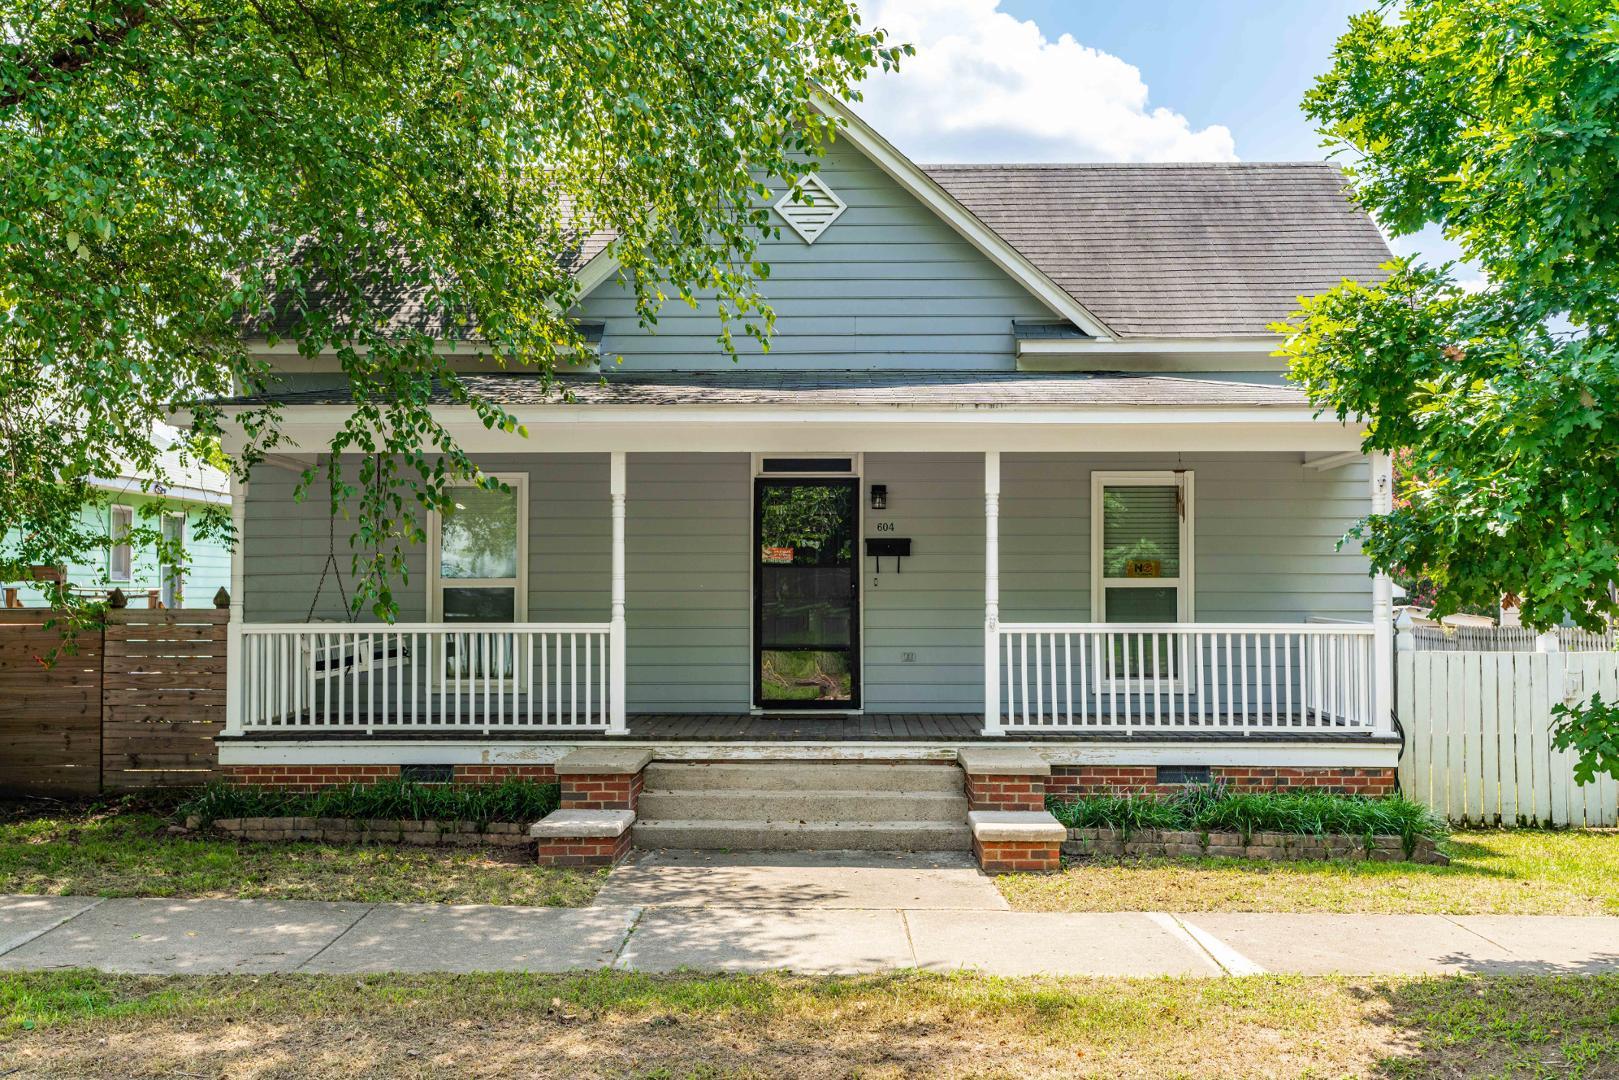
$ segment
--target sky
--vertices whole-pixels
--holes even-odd
[[[898,75],[873,78],[856,110],[908,155],[921,162],[1020,161],[1197,161],[1320,160],[1329,154],[1299,104],[1316,76],[1330,66],[1333,46],[1351,14],[1374,7],[1374,0],[988,0],[860,0],[867,20],[918,48]],[[1391,240],[1397,254],[1418,253],[1431,262],[1457,257],[1456,248],[1434,230]]]

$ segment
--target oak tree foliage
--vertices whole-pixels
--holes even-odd
[[[427,407],[434,391],[471,410],[487,427],[517,431],[507,410],[469,390],[452,369],[457,355],[546,376],[586,348],[567,313],[578,297],[573,275],[589,238],[609,236],[643,324],[655,325],[662,303],[707,298],[721,313],[719,349],[732,349],[734,333],[767,339],[772,325],[757,242],[770,226],[763,197],[813,170],[835,126],[812,105],[814,92],[852,99],[866,74],[893,66],[907,49],[862,26],[851,0],[705,0],[701,3],[579,0],[11,0],[0,12],[0,530],[0,579],[82,556],[107,542],[75,519],[92,479],[125,466],[160,473],[153,427],[174,405],[271,387],[267,364],[243,346],[244,332],[285,350],[334,362],[356,405],[327,450],[360,464],[328,472],[332,511],[350,514],[357,606],[391,616],[407,548],[422,541],[426,510],[447,507],[451,480],[492,486]],[[235,467],[243,470],[277,446],[280,414],[264,407],[244,418],[251,440]],[[220,417],[204,404],[185,440],[189,454],[207,454]],[[463,343],[448,355],[438,338]]]

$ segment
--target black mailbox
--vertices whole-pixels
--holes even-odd
[[[899,559],[911,555],[911,538],[866,538],[866,554],[877,559],[876,569],[879,574],[881,570],[881,560],[883,556],[891,556],[895,558],[895,570],[899,571]]]
[[[911,555],[911,538],[866,538],[866,555],[879,557],[886,556],[903,557]]]

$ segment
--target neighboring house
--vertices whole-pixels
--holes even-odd
[[[571,404],[526,374],[469,373],[468,380],[527,424],[529,439],[492,432],[445,400],[443,422],[511,494],[471,493],[414,556],[399,625],[347,624],[330,580],[306,622],[330,548],[323,500],[294,501],[298,473],[342,422],[348,403],[337,365],[262,346],[282,367],[287,456],[259,466],[234,507],[243,532],[224,767],[260,779],[379,774],[406,763],[477,775],[545,768],[571,747],[607,738],[678,758],[943,758],[973,740],[1038,747],[1070,787],[1211,778],[1390,790],[1398,749],[1392,715],[1390,586],[1342,536],[1351,523],[1389,498],[1389,461],[1360,454],[1360,428],[1317,415],[1285,377],[1268,324],[1347,277],[1373,281],[1390,253],[1374,224],[1347,200],[1339,170],[1327,164],[917,166],[846,112],[847,127],[807,190],[815,205],[778,202],[783,234],[763,245],[778,333],[768,355],[748,346],[739,365],[718,351],[712,314],[671,305],[647,334],[601,242],[584,252],[578,319],[601,337],[602,375],[570,376]],[[428,326],[420,309],[403,304],[400,325]]]
[[[213,607],[216,591],[231,584],[231,551],[223,538],[202,536],[201,517],[206,507],[230,505],[230,480],[224,472],[168,449],[162,456],[163,483],[160,490],[131,468],[114,477],[96,477],[91,483],[104,497],[81,508],[80,520],[88,529],[107,538],[104,546],[65,568],[67,581],[76,591],[101,596],[116,588],[123,591],[131,607]],[[136,529],[161,529],[164,536],[179,541],[185,557],[174,565],[162,562],[156,542],[132,543],[129,532]],[[49,603],[45,590],[28,582],[7,585],[7,601],[27,608]]]

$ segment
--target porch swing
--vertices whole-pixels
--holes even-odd
[[[368,634],[369,648],[356,641],[345,641],[339,631],[335,642],[323,638],[319,643],[311,636],[305,636],[302,661],[312,687],[348,675],[356,675],[396,667],[410,660],[411,648],[408,636]],[[304,621],[305,625],[357,625],[355,614],[347,598],[336,556],[335,531],[336,514],[328,515],[328,551]],[[343,621],[315,616],[328,575],[333,577],[346,617]]]

